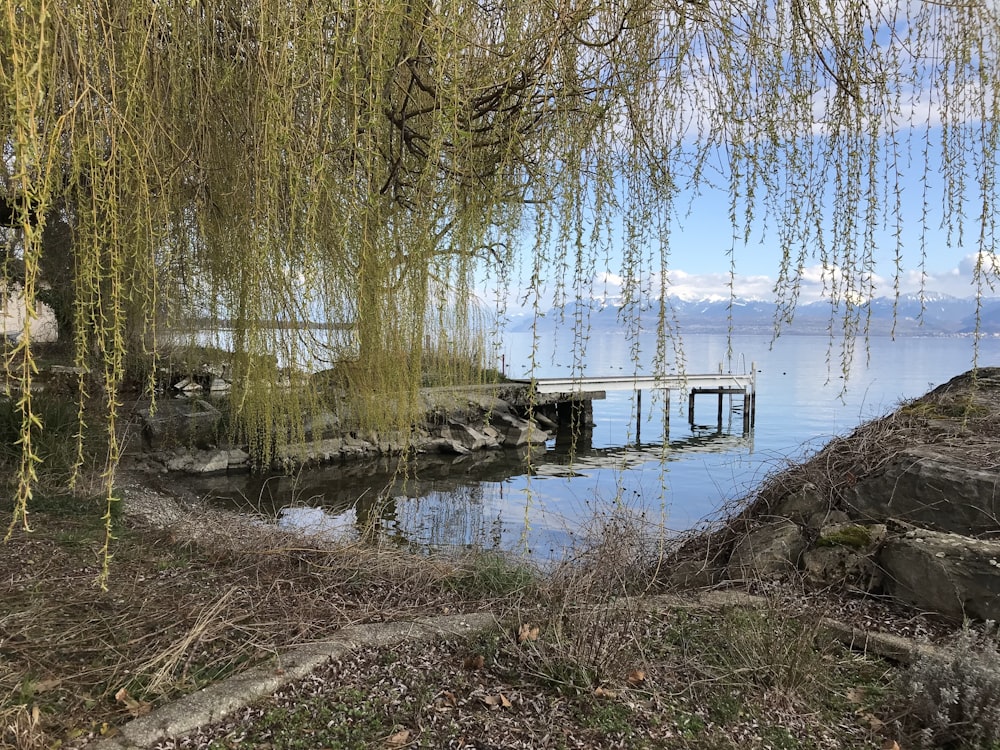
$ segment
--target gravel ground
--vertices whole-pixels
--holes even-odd
[[[735,608],[724,614],[702,611],[647,612],[622,624],[623,633],[603,667],[585,675],[575,671],[580,665],[552,647],[556,639],[548,629],[519,628],[522,638],[510,632],[469,641],[455,640],[360,651],[334,663],[219,724],[157,746],[157,750],[184,750],[194,748],[453,748],[458,749],[579,748],[872,748],[891,737],[880,714],[895,670],[885,662],[846,651],[833,643],[816,647],[808,632],[772,611],[760,617]]]

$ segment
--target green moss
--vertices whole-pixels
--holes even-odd
[[[856,549],[862,549],[871,545],[873,538],[871,531],[867,527],[856,524],[851,524],[839,528],[825,535],[820,536],[816,543],[817,547],[830,547],[841,546]]]

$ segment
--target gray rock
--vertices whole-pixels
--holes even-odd
[[[814,483],[806,483],[798,490],[787,495],[779,500],[770,507],[769,512],[773,516],[787,519],[804,526],[811,517],[829,510],[830,504],[828,497],[820,491]]]
[[[844,493],[853,518],[879,520],[894,518],[925,528],[974,536],[997,531],[1000,514],[1000,473],[960,466],[928,447],[902,453],[883,471],[864,479]]]
[[[684,589],[705,588],[713,586],[720,582],[724,577],[725,569],[718,565],[702,560],[684,560],[674,564],[666,577],[668,585]]]
[[[174,389],[185,396],[190,396],[200,392],[204,389],[199,383],[189,378],[184,378],[173,386]]]
[[[165,464],[167,469],[170,471],[186,471],[191,467],[194,462],[194,458],[189,454],[185,453],[168,459]]]
[[[482,432],[483,434],[493,445],[500,446],[503,438],[502,434],[492,425],[483,425]]]
[[[881,570],[875,565],[875,555],[886,535],[886,527],[882,524],[867,526],[850,523],[842,523],[823,526],[814,547],[804,552],[802,556],[803,568],[806,579],[810,584],[826,587],[844,587],[874,592],[882,583]]]
[[[447,427],[442,429],[441,437],[446,437],[472,451],[499,447],[498,441],[468,424],[452,421]]]
[[[508,414],[512,411],[510,404],[502,398],[486,393],[479,393],[471,392],[468,396],[467,401],[468,405],[485,415],[504,414]]]
[[[209,389],[211,394],[216,396],[225,394],[231,392],[231,384],[227,381],[220,377],[215,377],[213,376],[210,382]]]
[[[249,463],[250,459],[250,455],[245,451],[239,448],[234,448],[226,451],[227,455],[228,466],[230,469],[246,467]]]
[[[318,440],[331,435],[340,427],[341,421],[339,417],[332,412],[323,410],[307,416],[304,420],[303,425],[304,434],[307,439]]]
[[[774,578],[797,570],[800,556],[805,548],[805,540],[802,532],[798,525],[790,521],[780,521],[755,528],[738,541],[733,551],[728,570],[729,577],[740,579],[765,579]]]
[[[222,414],[215,406],[202,399],[166,399],[158,400],[154,407],[147,403],[134,410],[141,423],[144,447],[151,450],[161,450],[182,446],[205,448],[215,444],[218,436]]]
[[[471,452],[469,448],[465,446],[459,441],[443,437],[439,437],[428,442],[427,445],[428,452],[436,452],[446,454],[450,454],[465,455]]]
[[[816,530],[821,530],[824,526],[849,523],[851,520],[848,514],[842,511],[834,509],[818,510],[807,517],[804,523],[805,528]]]
[[[885,588],[891,595],[920,607],[958,618],[966,617],[987,620],[1000,620],[1000,542],[974,539],[960,535],[920,529],[893,536],[887,540],[878,558],[885,575]]]
[[[229,450],[218,450],[195,456],[187,470],[192,473],[206,473],[223,472],[227,470],[229,465]]]
[[[371,442],[349,436],[342,438],[341,454],[347,456],[355,456],[368,454],[375,451],[375,447]]]
[[[501,414],[494,424],[503,437],[503,445],[516,447],[525,445],[545,443],[549,438],[549,434],[527,420],[508,414]]]

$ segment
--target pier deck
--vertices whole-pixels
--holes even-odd
[[[541,394],[568,393],[598,391],[661,389],[665,390],[680,389],[698,390],[705,393],[707,389],[724,389],[742,392],[753,392],[755,388],[755,377],[753,373],[743,375],[730,373],[653,376],[589,376],[573,378],[553,378],[521,379],[514,381],[533,385],[536,393]]]
[[[595,399],[603,399],[607,391],[631,390],[637,392],[637,412],[641,410],[641,392],[648,389],[663,390],[686,390],[688,394],[688,416],[690,424],[694,424],[694,408],[696,395],[710,394],[718,396],[717,420],[721,431],[723,419],[723,399],[726,395],[743,397],[743,433],[749,432],[754,427],[756,400],[756,368],[754,363],[748,374],[729,373],[720,371],[716,373],[690,373],[682,375],[618,376],[586,376],[567,378],[543,378],[514,380],[530,386],[536,395],[541,396],[544,403],[563,402],[589,402]]]

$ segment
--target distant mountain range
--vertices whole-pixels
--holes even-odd
[[[976,298],[959,298],[939,293],[925,293],[922,298],[914,294],[901,295],[898,299],[879,297],[858,308],[861,324],[869,319],[869,332],[874,335],[887,334],[895,328],[895,334],[901,336],[938,336],[969,335],[976,330]],[[715,333],[728,331],[731,318],[734,331],[740,333],[773,333],[776,313],[775,302],[738,298],[732,299],[715,297],[701,299],[670,298],[670,307],[682,333]],[[578,317],[594,333],[619,330],[635,316],[636,304],[626,311],[620,300],[611,299],[579,301],[551,310],[534,322],[530,318],[512,321],[509,330],[552,330],[572,327]],[[801,334],[819,334],[842,329],[843,306],[835,307],[827,300],[796,305],[791,323],[782,327],[782,333]],[[1000,296],[980,299],[980,332],[986,335],[1000,335]],[[640,304],[638,321],[642,330],[655,331],[657,326],[658,304],[655,300]]]

